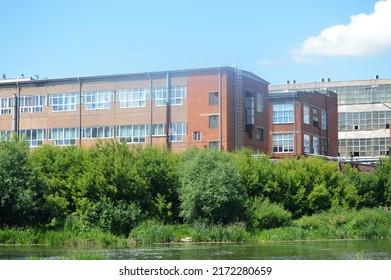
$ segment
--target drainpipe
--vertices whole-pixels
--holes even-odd
[[[149,78],[149,84],[150,100],[150,104],[149,108],[150,112],[150,116],[149,135],[150,140],[149,143],[151,146],[153,143],[153,112],[152,99],[153,101],[152,94],[152,78],[150,74],[151,73],[147,73],[147,74]]]
[[[166,77],[166,88],[167,92],[166,107],[166,126],[165,130],[166,134],[166,146],[168,150],[171,150],[171,146],[169,134],[170,118],[171,117],[170,114],[171,113],[170,102],[171,95],[170,90],[171,85],[170,84],[170,76],[169,72],[167,72]]]
[[[80,77],[77,78],[78,82],[79,100],[79,104],[78,121],[78,127],[79,137],[78,144],[79,148],[81,146],[82,136],[81,120],[81,116],[82,100],[81,86],[81,82]]]
[[[219,95],[219,132],[219,150],[223,150],[222,139],[222,102],[222,91],[221,78],[221,74],[220,67],[218,67],[218,71]]]
[[[13,95],[13,107],[12,126],[12,131],[17,134],[19,134],[19,103],[20,89],[19,82],[16,82],[16,94]]]

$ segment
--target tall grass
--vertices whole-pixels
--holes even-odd
[[[305,240],[328,239],[350,239],[373,238],[391,237],[391,211],[380,209],[362,209],[360,210],[330,211],[310,216],[306,216],[294,221],[291,227],[272,229],[258,232],[256,239],[259,240]]]

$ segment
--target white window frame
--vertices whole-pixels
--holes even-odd
[[[320,146],[319,137],[315,136],[313,136],[313,154],[319,155],[320,153]]]
[[[117,93],[117,101],[120,102],[120,108],[135,108],[144,107],[146,106],[146,102],[148,99],[148,95],[149,91],[148,88],[136,88],[138,89],[118,90]]]
[[[79,137],[79,129],[77,128],[51,128],[53,129],[49,129],[49,139],[52,143],[53,145],[62,146],[66,146],[75,145],[76,141]]]
[[[153,98],[155,102],[155,106],[157,107],[162,106],[166,106],[167,98],[167,88],[165,87],[162,87],[158,88],[152,88]]]
[[[328,124],[327,112],[322,110],[322,120],[321,118],[322,128],[323,130],[327,130],[328,129],[328,125],[327,122]]]
[[[113,91],[93,91],[89,92],[83,92],[82,95],[82,101],[85,105],[85,110],[95,110],[110,109],[111,105],[111,102],[113,102],[113,95],[114,97]]]
[[[171,123],[169,127],[169,132],[170,142],[183,142],[184,140],[184,135],[187,135],[187,123],[183,122],[179,122],[181,123]]]
[[[152,133],[153,136],[166,136],[166,125],[164,124],[153,124]]]
[[[279,104],[273,104],[273,122],[274,124],[293,123],[294,121],[294,104],[292,103],[283,103]]]
[[[311,136],[307,134],[304,134],[304,144],[303,149],[304,147],[304,153],[310,154],[311,152]]]
[[[43,112],[43,109],[46,104],[47,96],[45,95],[36,95],[32,96],[19,96],[19,103],[20,113],[32,113]]]
[[[187,97],[187,86],[174,86],[170,88],[170,104],[171,106],[175,106],[182,105],[182,103],[183,99]]]
[[[8,115],[12,114],[13,98],[11,97],[3,97],[1,98],[0,99],[0,115]]]
[[[202,138],[201,139],[202,134],[201,136],[201,131],[193,131],[193,141],[196,142],[200,142]]]
[[[146,143],[146,138],[148,134],[148,125],[125,125],[123,126],[118,126],[117,129],[117,138],[118,136],[120,142],[131,143],[129,144],[140,143]]]
[[[79,104],[79,94],[77,93],[62,93],[60,94],[53,94],[49,95],[49,106],[52,106],[52,112],[61,112],[72,111],[76,111],[76,104]]]
[[[82,127],[82,139],[99,139],[110,138],[114,138],[114,126],[93,126],[91,127]]]
[[[272,140],[273,146],[273,152],[276,153],[293,153],[294,151],[294,134],[292,133],[284,133],[282,134],[273,134],[273,142]]]
[[[37,147],[43,144],[46,139],[46,130],[44,129],[30,129],[26,130],[20,130],[19,132],[19,136],[22,140],[25,136],[26,138],[26,140],[30,147]]]

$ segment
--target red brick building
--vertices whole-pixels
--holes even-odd
[[[336,110],[331,109],[334,103],[334,95],[310,94],[299,94],[295,100],[294,122],[279,124],[274,123],[273,107],[276,102],[292,102],[293,97],[287,96],[268,95],[268,82],[250,72],[230,67],[215,67],[211,68],[116,75],[37,80],[31,79],[0,80],[0,137],[9,137],[13,131],[27,138],[31,147],[44,144],[89,146],[98,139],[113,139],[131,144],[160,145],[176,151],[180,151],[192,146],[214,148],[230,151],[246,147],[260,153],[268,153],[277,157],[303,153],[303,143],[307,138],[299,137],[301,129],[313,137],[319,134],[320,143],[327,143],[327,152],[332,154],[338,143],[334,133],[329,130],[335,128],[331,122],[336,121]],[[327,129],[315,128],[302,123],[303,114],[301,104],[307,104],[312,108],[318,108],[320,120],[324,111],[327,112],[328,122]],[[285,130],[293,132],[297,135],[294,141],[293,150],[289,148],[273,146],[274,141],[283,140],[285,136],[273,136],[281,133]]]

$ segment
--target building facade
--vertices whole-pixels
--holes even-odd
[[[120,75],[36,80],[30,78],[26,79],[0,80],[0,137],[9,137],[14,132],[27,139],[32,148],[44,144],[90,146],[98,139],[113,139],[131,144],[147,145],[151,144],[164,146],[175,151],[180,151],[192,146],[216,148],[229,151],[243,147],[247,147],[260,152],[266,152],[268,148],[267,139],[262,137],[268,133],[268,83],[252,73],[229,67],[217,67],[212,68]]]
[[[376,158],[386,156],[390,154],[390,136],[391,108],[391,79],[379,79],[377,76],[375,79],[332,82],[328,79],[322,79],[321,82],[309,83],[289,83],[281,85],[270,85],[269,89],[270,93],[288,92],[302,90],[332,91],[337,93],[338,99],[338,130],[339,148],[338,155],[343,158],[347,157],[364,158]]]
[[[276,92],[269,94],[269,114],[273,117],[269,120],[271,129],[269,142],[272,143],[270,153],[275,158],[279,158],[287,156],[300,156],[306,154],[326,155],[335,157],[338,153],[337,112],[337,95],[333,92],[327,92],[323,93],[314,91],[293,91],[280,93]]]

